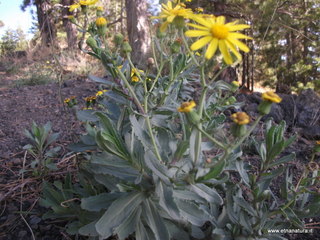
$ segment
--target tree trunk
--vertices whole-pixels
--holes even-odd
[[[37,15],[40,33],[41,35],[41,40],[42,46],[47,46],[47,47],[55,44],[56,40],[57,31],[55,25],[54,20],[52,17],[51,10],[52,12],[52,7],[49,1],[45,0],[36,0],[35,3],[37,10]]]
[[[129,42],[133,50],[132,54],[132,58],[135,63],[144,65],[146,62],[146,60],[150,55],[151,35],[150,37],[149,24],[147,14],[147,1],[143,0],[125,0],[126,7],[127,21],[127,27]]]
[[[68,6],[72,5],[74,2],[74,0],[62,0],[63,9],[62,11],[63,21],[63,25],[65,29],[67,36],[67,41],[68,49],[74,49],[77,45],[77,32],[75,27],[70,21],[68,18],[68,16],[72,16],[73,14],[74,13],[70,12]]]

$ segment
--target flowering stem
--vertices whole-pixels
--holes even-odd
[[[200,65],[196,58],[195,57],[193,53],[190,49],[187,42],[186,38],[185,38],[183,30],[181,30],[181,34],[180,34],[182,37],[183,42],[186,48],[192,59],[197,67],[200,67]]]
[[[201,77],[202,93],[200,99],[199,109],[198,112],[200,119],[202,119],[204,109],[204,105],[208,88],[205,80],[205,76],[204,69],[205,65],[204,63],[201,67]],[[195,153],[195,163],[197,162],[200,156],[202,139],[202,134],[203,130],[202,127],[202,123],[200,123],[195,127],[200,131],[198,131],[196,136]]]
[[[152,129],[152,124],[151,126],[150,118],[148,114],[148,98],[150,94],[150,92],[148,92],[146,80],[143,81],[139,72],[140,71],[137,71],[137,75],[140,81],[144,82],[143,83],[145,93],[144,100],[144,107],[143,112],[145,113],[144,116],[147,126],[149,134],[151,138],[152,145],[153,145],[156,156],[161,163],[162,161],[162,159],[157,145],[155,139]],[[133,70],[135,67],[132,62],[129,54],[127,54],[127,58],[130,65]],[[140,102],[139,103],[140,105]]]
[[[198,127],[200,126],[196,126],[197,129],[202,133],[211,141],[215,144],[223,149],[224,149],[228,148],[220,142],[214,138],[201,128]]]
[[[144,114],[145,114],[144,108],[143,108],[136,95],[134,91],[130,85],[127,79],[121,71],[122,70],[117,70],[118,73],[121,79],[122,79],[125,84],[125,85],[129,91],[132,96],[134,102],[138,108],[141,113]]]
[[[159,104],[160,107],[165,101],[165,100],[169,94],[168,92],[170,88],[174,82],[176,76],[175,75],[173,69],[173,65],[172,56],[170,56],[169,63],[170,71],[169,82],[167,86],[164,91],[164,94],[163,94]]]

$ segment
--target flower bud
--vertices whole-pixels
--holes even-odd
[[[153,58],[149,57],[147,60],[147,66],[149,69],[153,68],[155,64],[155,60]]]
[[[175,40],[173,43],[172,43],[170,47],[171,51],[174,55],[174,53],[179,53],[180,51],[181,46],[182,44],[182,40],[180,39]]]
[[[232,133],[234,137],[241,137],[245,135],[247,131],[247,126],[245,125],[233,124],[231,127],[231,133]]]
[[[201,120],[199,115],[198,115],[197,111],[194,110],[190,110],[192,111],[186,113],[187,118],[190,123],[197,125],[197,124],[201,122],[199,121]]]
[[[91,47],[92,50],[95,51],[96,51],[96,50],[98,47],[96,40],[91,36],[90,35],[86,41],[86,44]]]
[[[124,37],[121,33],[116,33],[114,36],[113,40],[116,46],[119,46],[123,43]]]
[[[263,101],[259,104],[258,109],[258,110],[261,115],[265,115],[270,113],[272,105],[272,102],[264,101]]]
[[[124,40],[122,44],[122,50],[124,53],[128,53],[132,52],[132,49],[128,41],[129,40]]]
[[[185,25],[185,21],[183,17],[182,16],[178,16],[174,18],[173,23],[178,29],[183,29]]]

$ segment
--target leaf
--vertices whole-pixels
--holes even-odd
[[[296,157],[295,153],[290,153],[290,154],[283,157],[272,163],[268,165],[270,168],[275,166],[289,162],[293,160],[294,158],[295,160],[295,155]]]
[[[153,232],[157,240],[170,240],[170,238],[168,230],[165,225],[163,220],[154,204],[151,200],[147,199],[143,202],[143,214],[146,221],[146,222]]]
[[[180,160],[181,159],[188,148],[189,146],[189,142],[187,141],[183,141],[179,142],[176,150],[174,154],[172,162],[176,162]]]
[[[103,209],[108,209],[112,202],[121,197],[127,194],[115,192],[113,193],[102,193],[98,195],[85,198],[82,198],[81,201],[81,208],[85,210],[97,212]]]
[[[180,210],[180,214],[182,218],[183,219],[187,221],[196,226],[201,227],[208,221],[210,221],[212,220],[210,215],[202,209],[199,206],[192,202],[180,200],[176,199],[178,207]]]
[[[115,200],[108,209],[98,221],[95,226],[97,231],[101,237],[106,238],[110,237],[113,233],[113,229],[121,224],[124,220],[128,218],[131,214],[141,203],[145,197],[144,197],[143,193],[137,192],[133,192],[129,194]]]
[[[115,83],[111,81],[106,79],[107,78],[101,78],[90,74],[89,73],[88,78],[98,83],[102,83],[107,85],[111,87],[112,87],[116,84]]]
[[[171,175],[167,167],[163,164],[159,162],[159,161],[154,155],[151,151],[146,151],[144,156],[146,157],[144,158],[146,166],[152,171],[152,173],[159,177],[164,183],[169,184],[170,184],[169,177],[170,179]]]
[[[138,207],[137,207],[127,219],[116,228],[114,232],[119,236],[117,237],[121,240],[124,240],[131,234],[136,230],[136,226],[139,221],[140,223],[140,219],[142,210],[140,206]]]
[[[211,179],[216,178],[222,173],[226,163],[226,161],[218,161],[217,163],[212,166],[210,171],[206,175],[199,179],[200,181],[203,180],[207,180]]]
[[[134,133],[141,142],[144,147],[146,151],[149,150],[153,150],[153,147],[151,143],[151,138],[148,133],[145,129],[146,124],[144,120],[140,120],[138,123],[137,117],[136,119],[135,115],[130,115],[129,118],[132,125],[132,127],[134,131]]]
[[[252,216],[257,216],[257,213],[256,212],[250,203],[249,203],[244,199],[240,197],[234,197],[234,203],[238,205],[249,214]]]
[[[195,201],[199,203],[203,203],[205,202],[203,198],[198,195],[197,193],[187,190],[173,190],[173,196],[178,199],[183,200],[191,201]]]
[[[118,103],[124,105],[128,105],[128,101],[124,96],[123,98],[123,94],[121,94],[114,90],[117,90],[116,89],[105,92],[104,95]]]
[[[148,235],[148,233],[141,221],[138,221],[137,223],[136,230],[135,234],[136,240],[151,240],[151,239]]]
[[[244,168],[244,164],[243,160],[238,160],[235,162],[237,170],[241,177],[241,178],[246,185],[249,186],[249,178],[247,172]]]
[[[97,221],[94,221],[82,227],[78,230],[79,234],[86,236],[89,236],[94,237],[98,236],[98,233],[95,228],[95,225]]]
[[[84,122],[88,121],[90,122],[94,122],[98,121],[98,118],[94,115],[95,111],[93,110],[80,110],[76,112],[77,117],[79,121],[83,121]]]
[[[198,184],[191,185],[191,190],[198,194],[201,197],[205,199],[209,202],[211,203],[215,203],[221,205],[223,202],[223,200],[216,190],[214,188],[210,188],[204,184],[200,183],[196,183]]]
[[[156,191],[159,198],[160,199],[159,203],[162,208],[167,211],[167,212],[171,217],[172,218],[176,220],[179,220],[180,216],[179,210],[174,200],[173,195],[173,191],[172,186],[168,186],[164,184],[160,181],[158,181],[156,185]]]

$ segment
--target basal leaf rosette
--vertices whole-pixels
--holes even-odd
[[[258,107],[258,110],[261,115],[265,115],[270,113],[271,109],[272,103],[280,103],[282,100],[276,93],[269,91],[262,94],[262,101]]]
[[[230,51],[236,56],[238,60],[242,59],[239,49],[245,52],[249,52],[249,48],[242,42],[238,39],[252,39],[252,38],[243,34],[237,32],[235,31],[243,30],[250,27],[250,25],[244,24],[237,24],[237,21],[226,23],[224,16],[215,17],[216,16],[205,16],[201,15],[193,15],[192,19],[198,24],[187,24],[195,29],[186,31],[185,34],[188,37],[201,37],[197,41],[193,43],[190,48],[193,52],[208,45],[205,55],[205,59],[211,59],[215,54],[218,48],[221,53],[226,64],[233,64],[233,59],[230,53]]]
[[[183,28],[185,24],[184,19],[186,18],[190,18],[193,16],[193,12],[190,8],[186,8],[184,4],[179,3],[175,4],[171,2],[173,1],[168,1],[167,4],[162,4],[161,11],[159,15],[160,16],[155,16],[151,18],[154,19],[165,19],[164,23],[162,23],[160,27],[160,31],[163,32],[167,29],[168,25],[172,23],[177,27],[179,28]]]

